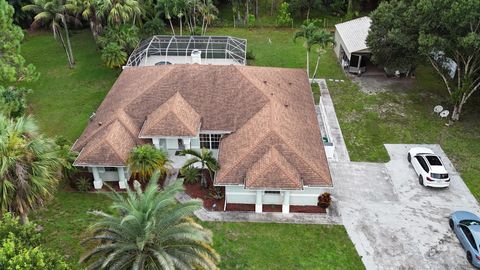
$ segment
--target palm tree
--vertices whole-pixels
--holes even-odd
[[[93,36],[96,42],[98,37],[101,33],[103,27],[101,18],[98,17],[97,12],[99,2],[96,0],[70,0],[65,6],[67,10],[75,14],[80,14],[84,19],[89,21],[90,28]]]
[[[321,53],[322,55],[327,47],[327,46],[334,45],[335,41],[333,35],[326,30],[324,29],[320,29],[319,31],[315,32],[312,38],[313,45],[314,44],[319,45],[319,48],[317,50],[317,57],[316,64],[312,78],[315,79],[315,77],[318,69]]]
[[[205,177],[204,173],[205,167],[208,171],[212,180],[213,178],[213,173],[219,170],[219,165],[217,161],[213,155],[212,151],[208,150],[209,149],[202,148],[200,151],[191,149],[187,149],[180,151],[180,155],[184,156],[187,155],[191,155],[192,157],[186,161],[182,168],[186,168],[194,165],[195,164],[200,163],[200,168],[202,172],[201,182],[201,186],[208,187],[208,184]]]
[[[32,118],[28,117],[20,117],[16,119],[8,119],[0,114],[0,209],[2,212],[9,211],[19,216],[22,223],[28,223],[28,213],[32,210],[44,204],[47,200],[51,198],[58,182],[58,177],[62,162],[58,155],[55,143],[51,140],[45,138],[38,133],[38,129]]]
[[[294,39],[293,37],[294,42],[299,38],[303,38],[304,42],[303,46],[306,48],[307,52],[307,73],[309,77],[310,75],[310,54],[312,46],[316,44],[316,40],[314,39],[315,35],[319,28],[316,26],[314,22],[309,22],[309,23],[301,25],[300,29],[294,34]]]
[[[200,11],[203,17],[202,22],[202,35],[205,35],[209,24],[211,24],[213,21],[217,19],[217,15],[219,11],[216,6],[215,6],[211,0],[206,0],[202,6],[200,7]]]
[[[138,1],[134,0],[103,0],[99,2],[97,13],[97,16],[102,17],[106,14],[108,23],[115,25],[124,24],[135,20],[136,17],[140,17],[143,13],[140,5]]]
[[[140,146],[136,147],[131,151],[127,162],[132,173],[138,175],[141,181],[145,180],[152,176],[155,172],[159,172],[162,176],[167,172],[170,166],[170,161],[168,157],[168,153],[162,150],[157,149],[151,145],[145,144]]]
[[[175,37],[175,30],[172,23],[172,19],[171,14],[174,14],[174,2],[171,0],[158,0],[156,5],[155,8],[156,9],[157,9],[159,13],[163,13],[165,17],[169,22],[173,34]]]
[[[92,213],[100,219],[90,227],[94,234],[84,242],[95,242],[96,246],[85,254],[79,261],[89,263],[88,269],[217,269],[220,258],[212,247],[212,233],[200,225],[191,217],[194,211],[201,207],[201,202],[197,200],[190,200],[178,204],[174,195],[183,190],[182,181],[177,181],[160,192],[157,183],[159,174],[157,173],[152,178],[143,192],[140,183],[135,181],[133,191],[128,188],[126,197],[114,192],[110,196],[113,200],[112,208],[116,213],[112,215],[98,211]]]
[[[61,43],[66,53],[70,68],[74,68],[75,62],[72,50],[71,45],[68,29],[67,21],[72,21],[76,23],[76,24],[80,24],[79,20],[75,17],[68,14],[66,9],[64,0],[34,0],[34,4],[25,5],[21,10],[28,12],[33,12],[36,14],[33,21],[32,26],[41,25],[49,25],[54,35],[54,38],[60,38]],[[63,25],[64,31],[65,29],[66,45],[61,30]]]

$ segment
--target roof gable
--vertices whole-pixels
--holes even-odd
[[[303,185],[299,173],[292,164],[290,164],[287,160],[275,147],[271,147],[247,172],[245,180],[245,188],[265,188],[288,189],[301,189]]]
[[[174,95],[149,115],[148,115],[140,133],[140,137],[171,136],[196,136],[200,128],[201,117],[195,110],[182,96],[178,91]]]

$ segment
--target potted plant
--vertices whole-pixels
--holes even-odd
[[[318,206],[324,209],[327,209],[331,204],[331,194],[327,192],[325,192],[319,196],[318,199]]]

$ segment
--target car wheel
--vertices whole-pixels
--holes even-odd
[[[449,219],[449,225],[452,230],[454,229],[454,224],[452,219]]]
[[[408,153],[407,158],[408,162],[411,163],[411,155],[412,154]]]
[[[467,261],[471,264],[473,265],[472,256],[473,255],[469,252],[467,252]]]
[[[419,175],[419,184],[423,186],[424,186],[424,181],[422,175]]]

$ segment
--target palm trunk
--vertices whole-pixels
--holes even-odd
[[[66,34],[67,44],[68,48],[68,52],[69,52],[72,63],[72,67],[70,68],[73,68],[75,64],[75,62],[73,54],[71,47],[71,44],[69,36],[68,27],[64,17],[62,18],[62,22],[64,25],[65,30]]]
[[[309,67],[310,67],[309,56],[310,53],[308,49],[307,52],[307,74],[308,78],[310,78]]]
[[[248,24],[249,7],[249,0],[246,0],[245,9],[245,13],[244,24],[246,28],[248,26],[247,22]]]
[[[171,27],[172,32],[175,37],[175,31],[170,17],[168,20]]]
[[[271,0],[271,5],[270,16],[273,16],[274,6],[275,0]]]
[[[258,19],[259,15],[258,0],[255,0],[255,18]]]
[[[318,55],[317,58],[316,64],[312,78],[313,79],[315,79],[318,68],[319,67],[320,55]]]
[[[24,212],[22,212],[22,214],[21,212],[19,216],[20,218],[20,223],[24,225],[29,223],[28,215]]]
[[[460,115],[464,104],[461,102],[457,104],[455,104],[454,109],[452,113],[451,120],[454,121],[458,121],[460,119]]]
[[[69,66],[72,70],[73,68],[72,62],[70,56],[70,55],[64,41],[62,33],[61,33],[56,27],[54,31],[56,31],[58,36],[60,37],[60,39],[62,46],[64,49],[66,53],[68,62],[69,64]]]
[[[182,34],[183,30],[183,27],[182,16],[179,17],[180,21],[180,36],[184,34]]]
[[[310,5],[307,9],[307,14],[306,19],[309,20],[310,10]]]

